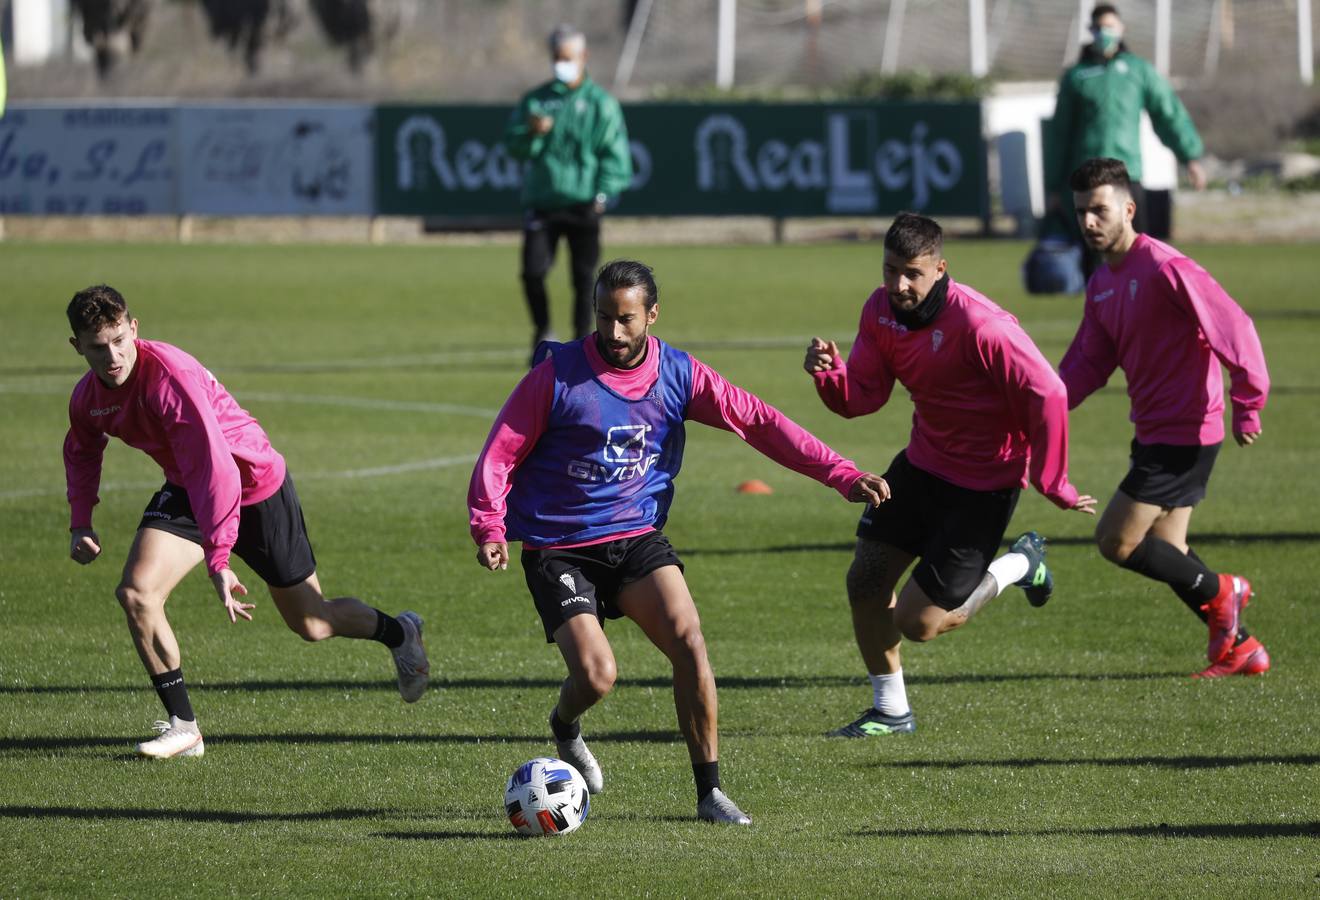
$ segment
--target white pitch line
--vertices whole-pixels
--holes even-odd
[[[526,359],[526,349],[509,347],[499,348],[489,348],[347,359],[270,362],[258,364],[238,364],[228,367],[228,371],[239,372],[315,371],[328,368],[343,369],[372,369],[411,365],[440,365]],[[747,349],[751,350],[796,348],[805,346],[810,337],[798,336],[766,336],[723,339],[698,338],[678,342],[682,349],[706,350],[711,349]]]
[[[445,351],[421,354],[388,355],[347,359],[271,362],[212,367],[213,371],[241,373],[314,371],[328,368],[347,369],[371,369],[410,365],[438,365],[526,359],[526,348],[492,347],[480,349]],[[696,351],[730,349],[781,349],[803,347],[810,339],[806,336],[765,336],[722,339],[700,338],[679,341],[680,349],[691,349]],[[23,386],[5,386],[2,380],[10,376],[0,375],[0,392],[21,393],[60,393],[69,391],[86,370],[71,368],[68,373],[53,372],[42,374],[17,374],[13,377],[39,381],[58,379],[62,387],[57,390],[28,389]]]
[[[476,457],[475,453],[461,456],[443,457],[413,461],[399,464],[337,471],[296,473],[296,480],[342,480],[381,477],[412,472],[442,469],[475,463]],[[0,491],[0,500],[7,500],[46,496],[64,496],[66,488],[51,488],[47,487]],[[134,490],[157,489],[162,483],[161,479],[148,482],[111,482],[102,484],[98,491],[102,494]]]
[[[491,408],[423,401],[407,401],[362,397],[253,391],[241,391],[241,397],[235,397],[241,403],[248,400],[276,403],[338,406],[389,411],[419,412],[468,416],[491,419],[499,411]],[[66,389],[16,385],[9,386],[0,384],[0,393],[35,395],[51,395],[67,393]]]
[[[315,472],[297,475],[298,479],[336,479],[371,478],[411,472],[448,468],[460,465],[470,465],[478,459],[475,453],[461,456],[445,457],[353,470],[319,473]]]
[[[229,373],[264,373],[319,371],[325,369],[360,370],[412,366],[467,364],[526,359],[527,352],[525,348],[506,347],[436,352],[435,353],[387,355],[373,357],[240,363],[210,367],[214,371]],[[71,369],[68,373],[53,372],[40,375],[23,374],[17,377],[50,379],[55,378],[68,383],[70,387],[85,373],[86,369]]]
[[[68,395],[72,390],[72,385],[43,387],[30,385],[6,385],[0,382],[0,393],[32,395]]]
[[[423,412],[492,418],[498,413],[496,409],[455,404],[420,401],[406,401],[359,397],[309,394],[292,394],[279,392],[242,391],[238,401],[255,400],[267,402],[340,406],[391,411]]]
[[[0,500],[19,499],[46,496],[65,496],[66,488],[55,488],[43,487],[12,490],[0,492]],[[98,490],[101,494],[131,490],[159,489],[163,479],[157,479],[149,482],[113,482],[103,483]]]
[[[228,371],[245,372],[315,371],[327,368],[344,369],[372,369],[411,365],[437,365],[512,360],[525,358],[527,351],[523,349],[509,348],[430,353],[426,354],[398,355],[339,360],[271,362],[256,364],[238,364],[228,367]]]

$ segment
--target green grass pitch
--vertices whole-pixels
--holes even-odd
[[[1102,562],[1089,540],[1094,522],[1025,493],[1011,529],[1046,533],[1058,587],[1051,605],[1035,611],[1012,589],[962,631],[905,650],[905,671],[920,730],[913,736],[840,743],[820,736],[869,704],[869,690],[852,640],[843,588],[857,511],[825,488],[774,466],[731,435],[693,425],[668,532],[685,560],[720,688],[724,787],[756,820],[749,830],[698,824],[690,768],[675,722],[666,662],[628,622],[610,624],[621,681],[583,725],[608,779],[581,831],[561,840],[517,839],[501,813],[502,782],[521,761],[553,751],[544,725],[563,667],[544,641],[519,571],[480,571],[466,527],[466,481],[494,414],[524,368],[528,331],[516,276],[517,248],[151,246],[0,243],[0,622],[0,896],[294,895],[599,896],[1314,896],[1320,889],[1320,612],[1320,494],[1315,476],[1320,438],[1320,254],[1301,246],[1189,247],[1257,320],[1275,384],[1259,444],[1224,447],[1191,543],[1214,568],[1248,574],[1258,593],[1245,619],[1274,657],[1268,676],[1195,683],[1186,675],[1204,665],[1204,631],[1168,590]],[[182,583],[169,605],[208,748],[205,758],[152,765],[129,755],[159,711],[112,594],[138,516],[161,476],[145,455],[111,444],[96,522],[106,552],[91,568],[69,561],[61,454],[69,389],[85,367],[67,344],[63,306],[76,289],[103,280],[123,290],[147,337],[173,342],[197,355],[261,421],[297,478],[326,590],[426,617],[433,689],[412,707],[399,702],[388,653],[370,642],[301,643],[258,589],[256,621],[230,626],[200,571]],[[752,389],[865,467],[881,470],[907,440],[911,406],[901,391],[881,414],[848,422],[827,413],[799,365],[812,334],[850,341],[861,304],[880,276],[878,243],[812,246],[607,248],[654,264],[663,292],[657,333]],[[951,272],[1015,312],[1052,362],[1060,358],[1080,318],[1081,298],[1027,298],[1019,285],[1023,243],[951,242]],[[1130,429],[1120,376],[1072,416],[1072,477],[1081,490],[1107,500],[1125,470]],[[556,325],[568,325],[564,264],[551,281]],[[736,495],[734,485],[752,477],[771,484],[771,496]]]

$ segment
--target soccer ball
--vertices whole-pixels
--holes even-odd
[[[576,830],[588,817],[590,801],[587,786],[581,774],[570,764],[558,759],[541,757],[531,760],[520,766],[507,781],[504,797],[505,810],[511,823],[520,835],[550,835],[565,834]]]

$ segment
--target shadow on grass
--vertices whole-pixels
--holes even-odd
[[[445,830],[433,831],[397,831],[375,832],[370,836],[390,839],[428,841],[461,840],[509,841],[518,841],[530,839],[535,836],[521,835],[512,831],[496,833],[472,831]],[[646,824],[664,822],[678,824],[699,824],[695,816],[663,815],[644,815],[636,813],[595,814],[594,810],[590,817],[591,822],[603,821],[636,822]]]
[[[206,731],[207,744],[212,746],[229,745],[332,745],[345,744],[388,745],[413,744],[459,745],[490,743],[515,744],[546,744],[549,740],[549,734],[398,734],[333,732],[315,733],[274,733],[252,734]],[[45,751],[130,747],[141,738],[132,737],[69,736],[65,737],[0,737],[0,754]],[[682,743],[681,733],[675,731],[621,731],[592,733],[592,743]],[[137,760],[136,755],[120,754],[121,759]],[[143,760],[142,765],[151,765],[149,761]]]
[[[680,557],[705,556],[729,556],[793,553],[834,552],[852,552],[856,546],[854,541],[823,543],[810,543],[741,548],[687,547],[678,550]],[[1320,532],[1288,531],[1282,532],[1232,533],[1226,532],[1195,532],[1192,536],[1192,542],[1198,547],[1217,544],[1294,543],[1320,543]],[[1093,536],[1073,536],[1051,537],[1047,536],[1050,546],[1090,546],[1094,544]],[[1005,547],[1010,545],[1012,538],[1007,538],[1002,542]]]
[[[1084,672],[958,673],[909,676],[908,684],[929,685],[984,684],[1050,681],[1080,681],[1091,682],[1156,680],[1187,677],[1184,671],[1161,672]],[[359,681],[338,679],[308,680],[273,679],[230,682],[194,682],[190,687],[194,692],[217,691],[275,692],[288,691],[370,691],[397,692],[397,682],[393,680]],[[717,686],[724,690],[757,689],[854,687],[865,682],[863,678],[853,675],[717,676]],[[431,680],[431,689],[467,690],[484,689],[543,689],[556,692],[562,684],[561,678],[465,678]],[[143,684],[126,685],[0,685],[0,695],[16,695],[145,693],[151,689]],[[619,678],[617,688],[651,688],[668,690],[673,685],[669,678]]]
[[[1167,824],[1088,828],[1015,829],[946,828],[942,829],[875,829],[855,831],[854,836],[865,837],[898,838],[1001,837],[1009,838],[1047,836],[1109,837],[1226,838],[1253,838],[1314,837],[1320,833],[1320,821],[1288,823],[1195,824],[1175,825]]]
[[[101,820],[182,821],[227,824],[249,824],[263,822],[341,821],[396,816],[398,810],[349,808],[287,813],[226,811],[222,810],[118,808],[86,807],[0,806],[0,819],[52,818]]]
[[[881,761],[870,764],[866,767],[908,769],[933,769],[948,770],[972,767],[1008,768],[1029,768],[1055,766],[1080,766],[1131,767],[1150,766],[1173,769],[1205,769],[1228,768],[1250,765],[1320,765],[1320,754],[1288,754],[1283,755],[1168,756],[1151,756],[1096,758],[1055,758],[1033,757],[1013,759],[980,759]]]
[[[469,831],[421,831],[415,832],[393,831],[371,833],[371,837],[401,840],[434,841],[457,840],[479,840],[500,842],[524,840],[529,837],[510,831],[497,833]]]

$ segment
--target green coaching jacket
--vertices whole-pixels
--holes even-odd
[[[522,202],[531,209],[555,209],[596,200],[597,195],[615,196],[629,185],[633,174],[628,138],[619,102],[587,76],[574,90],[556,79],[527,92],[511,115],[504,134],[505,144],[513,158],[530,162],[524,173]],[[555,123],[547,135],[530,135],[526,120],[530,114],[551,116]]]
[[[1156,134],[1183,164],[1201,157],[1205,149],[1188,113],[1168,82],[1145,60],[1123,49],[1107,60],[1087,48],[1081,60],[1065,72],[1060,82],[1055,113],[1051,125],[1051,140],[1046,142],[1045,179],[1046,189],[1067,192],[1067,180],[1075,168],[1088,158],[1111,157],[1124,162],[1133,181],[1140,181],[1143,172],[1140,145],[1140,114],[1143,109],[1149,113]]]

